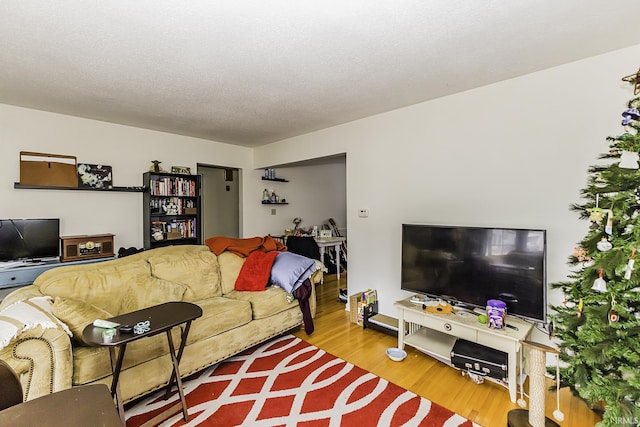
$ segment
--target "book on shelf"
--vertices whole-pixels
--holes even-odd
[[[159,177],[157,178],[151,178],[149,185],[151,195],[156,196],[170,196],[191,197],[195,197],[197,194],[197,180],[181,177]]]
[[[151,233],[160,232],[167,236],[167,240],[186,238],[197,238],[196,218],[190,218],[188,219],[178,219],[170,221],[155,221],[151,222]]]

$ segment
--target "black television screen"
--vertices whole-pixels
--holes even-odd
[[[401,289],[415,293],[443,299],[457,305],[485,308],[488,299],[498,299],[507,303],[508,314],[546,323],[546,230],[501,228],[446,226],[402,224]]]
[[[49,259],[59,257],[59,219],[2,219],[0,222],[0,261],[32,260]]]

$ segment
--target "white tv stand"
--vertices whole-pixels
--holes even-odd
[[[485,324],[478,322],[476,314],[463,310],[448,314],[437,314],[428,312],[422,308],[422,304],[411,302],[411,297],[393,304],[398,310],[398,347],[403,349],[405,344],[417,349],[438,360],[451,366],[451,351],[457,337],[508,353],[508,388],[511,401],[516,403],[518,370],[517,362],[521,346],[520,342],[526,339],[533,328],[533,324],[507,315],[506,324],[512,326],[501,329],[491,329]]]

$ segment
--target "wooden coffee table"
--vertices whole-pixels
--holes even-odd
[[[118,382],[127,344],[133,341],[152,336],[165,332],[167,337],[171,357],[173,364],[173,371],[166,389],[165,400],[169,395],[175,378],[181,401],[184,421],[188,421],[188,415],[179,368],[179,364],[192,321],[197,318],[202,316],[202,309],[197,305],[186,302],[170,302],[162,304],[106,319],[123,325],[135,325],[148,322],[142,333],[125,333],[118,331],[111,337],[105,338],[102,333],[106,330],[89,324],[83,331],[83,339],[88,344],[96,346],[105,346],[109,348],[113,376],[110,395],[115,396],[120,416],[124,422],[124,410]],[[179,348],[176,354],[171,332],[172,328],[185,324]]]
[[[124,427],[124,423],[118,415],[113,404],[113,400],[106,385],[102,384],[91,385],[75,387],[39,397],[10,407],[0,411],[0,426],[27,427],[45,425],[51,427],[86,426]]]

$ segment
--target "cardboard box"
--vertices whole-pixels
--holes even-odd
[[[78,187],[77,166],[76,156],[72,156],[51,154],[32,152],[20,152],[20,184],[25,185],[55,187]]]
[[[349,299],[350,309],[350,319],[352,323],[358,323],[358,308],[361,300],[362,294],[363,293],[356,293],[358,294],[351,295]]]

